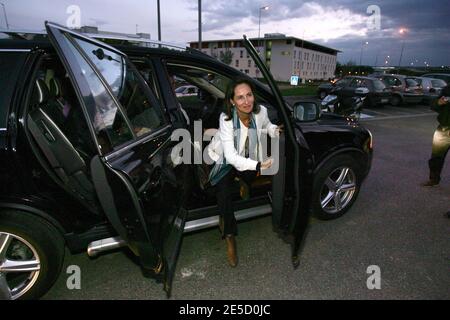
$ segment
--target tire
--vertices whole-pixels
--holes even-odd
[[[390,104],[393,106],[397,106],[401,105],[402,101],[401,97],[398,95],[393,95],[390,100]]]
[[[59,275],[63,263],[65,247],[63,237],[55,227],[45,220],[37,216],[27,213],[19,211],[4,211],[0,213],[0,275],[6,282],[7,288],[0,288],[0,294],[9,299],[37,299],[47,292]],[[7,261],[13,262],[24,261],[28,261],[32,263],[33,271],[13,271],[5,272],[8,266]],[[7,245],[2,248],[2,243]]]
[[[313,190],[312,210],[314,215],[321,220],[332,220],[340,217],[349,210],[358,196],[363,177],[362,171],[362,166],[358,164],[356,159],[349,155],[339,155],[326,162],[315,176]],[[338,177],[346,172],[343,181],[339,181]],[[341,189],[343,185],[349,188],[347,191]]]

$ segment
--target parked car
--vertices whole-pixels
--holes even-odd
[[[450,74],[446,73],[430,73],[422,75],[422,77],[432,78],[444,80],[447,84],[450,84]]]
[[[318,95],[321,100],[333,91],[339,91],[344,98],[356,96],[355,91],[357,88],[366,87],[369,91],[364,102],[365,106],[373,107],[389,103],[391,95],[390,91],[388,90],[383,82],[374,78],[358,76],[347,76],[334,83],[325,83],[318,86]]]
[[[424,95],[423,99],[423,103],[428,104],[429,104],[440,95],[441,91],[447,84],[444,80],[424,77],[413,77],[413,78],[422,88],[423,93]]]
[[[372,151],[372,134],[358,123],[339,116],[321,114],[319,104],[302,100],[292,107],[285,103],[275,82],[253,46],[245,36],[242,42],[266,78],[267,86],[201,52],[187,48],[171,47],[159,43],[151,47],[129,43],[114,47],[51,22],[46,22],[46,34],[21,36],[10,31],[0,43],[1,94],[0,103],[0,299],[38,298],[50,288],[62,269],[65,246],[73,253],[86,251],[91,256],[112,249],[126,246],[136,255],[146,274],[159,280],[169,296],[183,233],[219,225],[214,189],[204,183],[203,163],[191,164],[177,160],[189,154],[173,136],[180,129],[189,129],[171,85],[170,77],[174,74],[210,94],[210,101],[194,121],[216,116],[223,107],[226,86],[235,77],[244,77],[254,83],[257,102],[266,105],[272,123],[283,124],[285,129],[279,141],[279,171],[273,176],[261,175],[251,186],[251,197],[243,200],[239,194],[239,181],[235,184],[234,197],[237,220],[271,214],[273,226],[291,245],[291,260],[295,268],[299,263],[299,252],[310,212],[322,219],[334,219],[346,213],[357,198],[361,186],[371,167]],[[193,146],[200,147],[203,140],[194,136]]]
[[[398,106],[402,104],[408,104],[406,103],[416,104],[422,102],[423,98],[423,92],[421,86],[415,81],[413,77],[410,77],[402,75],[383,75],[378,78],[383,81],[387,87],[392,90],[392,94],[390,100],[390,104],[394,106]]]
[[[188,85],[186,86],[181,86],[176,89],[175,90],[176,96],[179,97],[192,96],[196,96],[198,93],[198,88],[194,86]]]

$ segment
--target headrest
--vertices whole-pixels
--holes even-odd
[[[54,98],[58,98],[61,94],[61,83],[59,79],[54,77],[53,77],[49,79],[50,95]]]
[[[42,79],[37,79],[35,83],[35,87],[33,93],[33,101],[36,103],[41,103],[49,99],[49,90],[44,80]]]

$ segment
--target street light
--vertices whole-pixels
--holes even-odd
[[[364,45],[368,45],[368,41],[366,41],[362,43],[361,48],[360,58],[359,67],[359,71],[360,71],[362,63],[362,58]]]
[[[361,66],[362,64],[362,58],[364,45],[368,45],[369,43],[370,42],[367,41],[363,42],[361,46],[360,61],[359,65]]]
[[[4,3],[0,3],[0,5],[2,5],[5,18],[5,21],[7,29],[9,29],[9,25],[8,23],[7,16],[6,12],[5,5]]]
[[[404,49],[405,41],[404,37],[402,40],[402,44],[400,57],[398,67],[399,65],[399,69],[401,67],[401,63]],[[408,30],[405,28],[401,28],[399,31],[400,35],[401,35],[405,34]]]
[[[269,8],[269,6],[262,6],[264,7],[260,7],[259,10],[259,22],[258,37],[258,46],[259,46],[260,30],[261,15],[261,11],[264,10],[268,10]]]

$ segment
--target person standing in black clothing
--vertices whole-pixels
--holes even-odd
[[[424,186],[433,186],[439,184],[446,155],[450,147],[450,85],[447,85],[443,90],[437,101],[433,106],[434,111],[438,112],[438,116],[437,119],[439,124],[434,133],[432,147],[432,154],[428,163],[430,171],[429,176],[429,180],[422,184]]]

